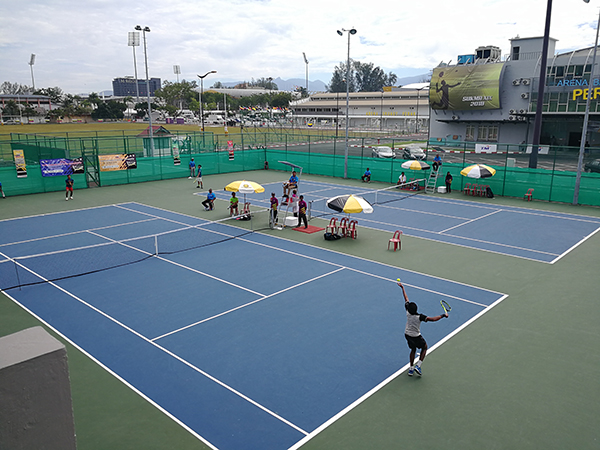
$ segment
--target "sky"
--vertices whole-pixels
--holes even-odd
[[[111,90],[114,77],[134,76],[133,48],[128,46],[128,34],[137,24],[152,29],[146,34],[149,76],[177,82],[173,66],[180,65],[180,80],[198,80],[197,75],[213,70],[218,72],[205,78],[204,87],[210,87],[214,82],[249,81],[260,78],[305,79],[307,66],[303,57],[303,51],[308,59],[309,79],[329,83],[336,66],[347,59],[348,35],[338,36],[336,30],[356,28],[357,33],[350,38],[350,57],[362,63],[371,63],[402,78],[428,73],[441,62],[456,62],[458,55],[473,53],[478,46],[494,45],[501,48],[503,56],[509,53],[510,38],[543,36],[548,0],[422,0],[416,1],[360,0],[333,1],[329,0],[152,0],[138,1],[116,0],[0,0],[0,81],[32,85],[30,54],[36,55],[33,71],[36,88],[59,86],[67,93],[82,94]],[[556,53],[594,46],[600,0],[553,0],[550,36],[557,40]],[[138,78],[145,78],[143,35],[141,46],[136,48]]]

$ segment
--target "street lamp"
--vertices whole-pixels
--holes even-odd
[[[147,101],[148,107],[149,129],[149,135],[151,146],[152,156],[155,156],[154,153],[153,128],[152,121],[150,96],[149,75],[148,70],[147,47],[146,32],[150,32],[150,28],[146,26],[143,28],[139,25],[135,26],[135,30],[142,31],[143,35],[144,43],[145,69],[146,77]]]
[[[200,105],[201,125],[201,131],[204,132],[204,126],[203,105],[202,99],[203,93],[203,79],[207,76],[212,73],[216,73],[218,72],[213,70],[208,72],[202,76],[200,75],[196,75],[199,77],[201,81],[200,101]]]
[[[29,65],[30,65],[32,81],[32,87],[34,92],[35,90],[35,83],[34,79],[33,66],[35,62],[35,58],[36,56],[35,54],[31,54]]]
[[[356,34],[357,30],[353,28],[349,30],[342,28],[341,31],[337,30],[338,35],[343,36],[343,32],[346,32],[348,36],[347,68],[346,81],[346,115],[345,138],[345,159],[344,174],[344,178],[347,178],[348,164],[348,157],[349,141],[348,137],[349,117],[349,95],[350,73],[350,36]]]
[[[134,69],[134,73],[136,90],[136,99],[137,103],[140,103],[139,94],[139,87],[137,71],[137,62],[135,52],[135,47],[140,45],[139,32],[135,31],[133,32],[128,32],[128,46],[131,46],[133,50]]]
[[[589,113],[590,107],[590,102],[592,95],[592,89],[594,77],[593,77],[597,52],[600,27],[600,13],[599,15],[593,54],[589,85],[586,103],[580,146],[575,187],[574,192],[573,205],[577,205],[580,187],[582,167],[588,128]],[[589,0],[582,0],[586,3],[589,3]]]

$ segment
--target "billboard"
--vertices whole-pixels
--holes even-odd
[[[493,63],[495,64],[463,65],[448,67],[441,67],[434,69],[430,84],[429,101],[432,109],[437,110],[470,111],[477,110],[500,109],[499,85],[504,63]]]
[[[135,154],[119,154],[115,155],[98,155],[100,171],[115,171],[133,169],[137,168],[137,162]]]
[[[72,159],[62,159],[40,160],[40,165],[42,176],[46,177],[51,176],[61,176],[80,173],[84,173],[84,167],[82,158]]]

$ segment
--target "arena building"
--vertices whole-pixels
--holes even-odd
[[[497,144],[513,144],[525,149],[527,144],[532,143],[534,118],[537,104],[543,37],[524,38],[517,37],[510,40],[510,54],[502,58],[498,46],[479,47],[474,54],[459,55],[457,65],[438,67],[433,70],[429,95],[431,112],[430,141],[449,145],[460,142],[476,142],[492,148]],[[543,116],[540,143],[542,147],[555,146],[579,147],[588,92],[592,93],[590,109],[589,146],[600,146],[600,123],[598,113],[600,109],[600,84],[597,77],[591,80],[593,47],[555,55],[556,39],[549,38],[546,80],[542,106]]]

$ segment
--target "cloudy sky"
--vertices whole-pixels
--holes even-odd
[[[355,27],[358,33],[351,38],[351,58],[395,73],[399,78],[427,73],[441,62],[456,61],[457,55],[472,53],[477,46],[492,45],[500,47],[504,56],[509,50],[509,39],[516,36],[530,37],[543,35],[547,0],[404,0],[342,1],[320,0],[147,0],[143,1],[113,0],[0,0],[0,80],[32,85],[29,56],[36,53],[34,72],[36,88],[58,86],[66,92],[76,94],[112,90],[112,78],[133,75],[133,51],[127,44],[128,34],[137,24],[150,27],[147,39],[150,76],[176,82],[173,65],[181,66],[180,79],[191,80],[211,70],[219,72],[205,79],[205,88],[217,81],[227,82],[272,77],[305,79],[306,67],[302,54],[306,53],[309,63],[309,79],[329,83],[335,66],[347,58],[347,37],[338,35],[335,30]],[[557,52],[593,46],[600,0],[553,0],[551,36],[558,39]],[[136,48],[139,78],[145,78],[143,45]]]

